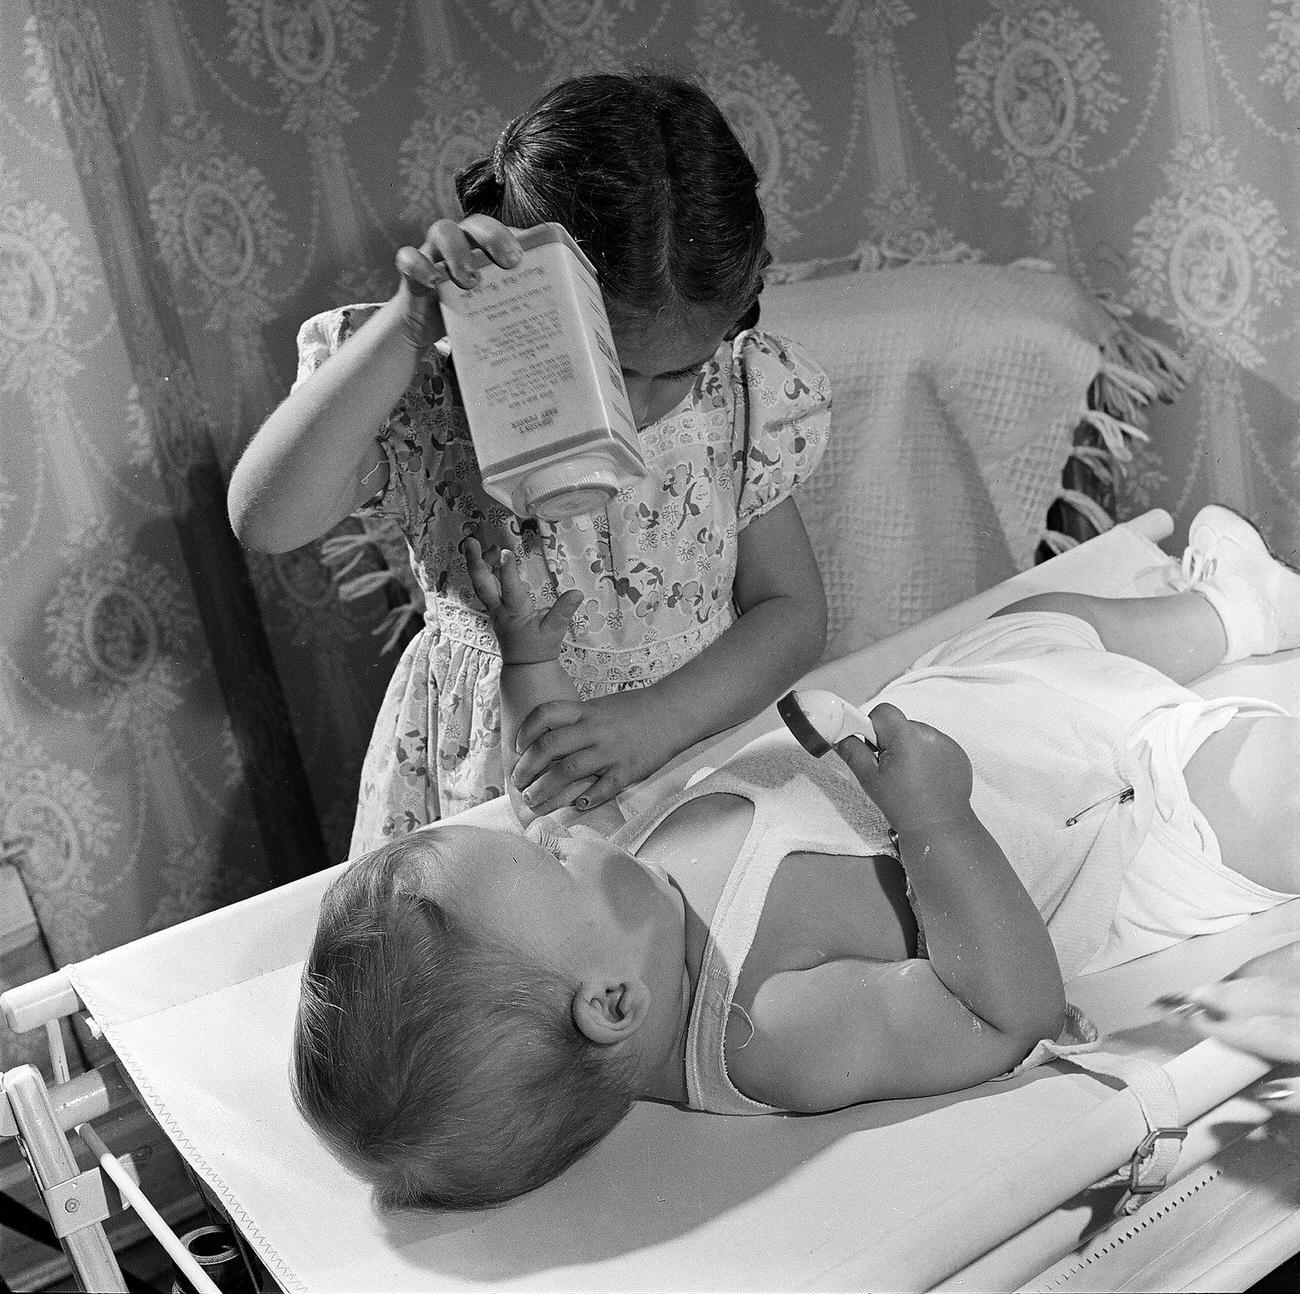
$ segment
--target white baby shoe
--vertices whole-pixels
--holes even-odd
[[[1223,623],[1227,642],[1225,660],[1232,661],[1300,646],[1300,575],[1273,556],[1259,531],[1246,519],[1219,504],[1202,507],[1190,525],[1188,545],[1182,557],[1182,586],[1200,593],[1210,602]]]

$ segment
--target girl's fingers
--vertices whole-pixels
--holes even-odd
[[[429,227],[420,253],[432,264],[444,263],[450,278],[463,288],[475,287],[480,279],[480,252],[498,265],[508,269],[518,264],[522,256],[522,249],[515,231],[491,217],[476,215],[459,222],[449,219],[439,220]]]
[[[582,703],[577,701],[549,701],[540,705],[530,712],[518,729],[515,746],[517,752],[525,756],[543,734],[568,727],[576,723],[583,713]]]
[[[554,813],[563,808],[576,804],[579,799],[584,799],[592,794],[591,788],[596,781],[595,777],[586,777],[566,785],[538,804],[535,811],[545,814]]]
[[[453,220],[444,218],[429,226],[421,251],[432,262],[443,262],[453,280],[462,288],[470,288],[476,285],[479,279],[479,273],[474,256],[474,248],[459,224]]]
[[[450,279],[466,289],[476,286],[480,278],[478,251],[503,268],[510,268],[521,262],[522,250],[516,231],[490,217],[475,214],[460,222],[444,218],[429,226],[421,248],[403,247],[397,252],[396,263],[398,271],[418,295],[425,295]]]
[[[603,772],[603,762],[594,749],[586,748],[559,757],[543,767],[536,777],[523,789],[516,778],[516,787],[524,791],[523,800],[535,812],[547,812],[545,807],[558,799],[561,805],[570,803],[578,793],[574,788],[579,782],[590,784]]]
[[[446,281],[450,276],[445,264],[431,259],[422,251],[410,246],[400,248],[396,255],[396,269],[420,296],[435,290],[439,284]]]
[[[470,215],[460,222],[460,228],[469,241],[480,249],[494,262],[504,268],[511,268],[519,263],[522,256],[522,249],[515,230],[499,221],[486,215]]]
[[[613,799],[622,788],[618,779],[607,772],[587,790],[571,801],[575,807],[585,812],[595,809]]]
[[[579,777],[600,774],[604,764],[580,728],[566,730],[556,730],[552,740],[528,747],[513,770],[512,779],[517,789],[530,792],[525,798],[531,806]]]

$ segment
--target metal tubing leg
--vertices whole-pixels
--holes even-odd
[[[23,1150],[47,1206],[52,1193],[65,1189],[63,1216],[50,1219],[81,1287],[88,1291],[102,1291],[106,1294],[128,1294],[128,1288],[100,1221],[76,1227],[75,1219],[83,1204],[77,1185],[83,1177],[57,1119],[44,1082],[37,1068],[25,1064],[3,1074],[3,1091],[15,1121]]]

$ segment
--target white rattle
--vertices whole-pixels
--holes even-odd
[[[872,722],[861,711],[830,691],[810,689],[789,691],[777,703],[777,710],[787,727],[805,749],[815,757],[821,757],[846,737],[859,736],[872,752],[878,755],[879,751]]]

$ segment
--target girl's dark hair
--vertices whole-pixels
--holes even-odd
[[[763,270],[770,261],[755,169],[717,105],[698,85],[680,77],[639,69],[623,73],[583,75],[555,86],[504,131],[493,154],[470,165],[455,178],[464,214],[485,214],[522,229],[547,220],[563,224],[594,264],[613,322],[635,324],[652,316],[704,309],[711,316],[754,314]]]

